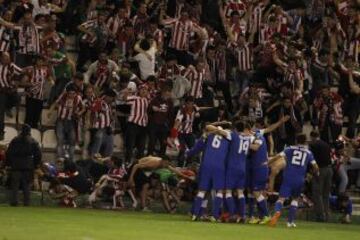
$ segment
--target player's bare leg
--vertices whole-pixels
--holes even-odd
[[[270,172],[269,179],[269,192],[274,192],[274,188],[275,182],[276,177],[280,172],[286,166],[286,162],[284,157],[274,157],[269,159],[269,166],[271,170]]]
[[[144,185],[140,194],[141,200],[141,207],[143,211],[149,211],[149,210],[146,205],[146,202],[148,194],[149,184],[148,183],[144,184]]]

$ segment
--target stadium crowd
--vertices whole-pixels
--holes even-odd
[[[312,125],[310,148],[319,169],[309,182],[303,204],[311,207],[314,201],[318,221],[328,221],[329,205],[345,213],[344,222],[350,222],[351,202],[346,192],[350,186],[360,188],[360,161],[357,150],[360,145],[357,121],[360,111],[360,72],[359,63],[360,41],[360,2],[356,0],[308,0],[298,1],[240,0],[0,0],[0,139],[4,138],[5,116],[11,117],[23,98],[25,102],[24,136],[29,133],[28,127],[42,130],[41,116],[43,109],[48,109],[49,117],[56,115],[56,159],[41,159],[24,170],[36,170],[33,187],[38,190],[42,179],[50,182],[49,194],[66,206],[76,206],[75,198],[80,194],[90,194],[89,203],[94,206],[100,199],[111,199],[113,208],[126,207],[123,196],[130,196],[132,208],[138,207],[138,199],[143,210],[148,210],[153,200],[161,199],[167,212],[174,212],[181,201],[194,201],[194,220],[203,215],[199,206],[206,206],[205,193],[197,190],[203,164],[193,151],[205,136],[217,142],[215,135],[228,136],[218,126],[227,129],[235,128],[254,137],[251,143],[266,147],[263,159],[266,172],[264,186],[247,192],[247,203],[258,201],[260,220],[252,219],[252,222],[269,222],[266,204],[279,191],[280,173],[285,167],[287,154],[281,154],[285,147],[308,143],[302,134],[304,126]],[[114,154],[114,140],[120,133],[123,139],[124,154]],[[7,167],[13,167],[9,159],[16,153],[3,147],[2,159]],[[232,196],[233,188],[225,194],[218,191],[213,197],[213,208],[218,198]],[[69,38],[76,36],[76,52],[68,50]],[[230,203],[225,203],[229,212],[233,211]],[[284,201],[276,202],[277,211]],[[258,148],[250,150],[250,155],[254,155]],[[292,200],[290,208],[299,205]],[[169,157],[169,152],[176,152],[175,156]],[[243,196],[243,192],[237,192],[237,197]],[[81,153],[75,150],[80,145]]]

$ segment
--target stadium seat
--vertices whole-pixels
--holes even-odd
[[[11,141],[14,138],[18,135],[18,131],[14,128],[13,127],[5,126],[4,132],[5,132],[4,140],[1,141],[0,144],[4,145],[8,145]]]
[[[121,134],[115,134],[114,137],[114,152],[116,153],[123,152],[123,145],[124,143],[123,138]]]
[[[49,110],[47,109],[43,109],[41,119],[41,125],[44,127],[55,127],[56,120],[57,116],[56,112],[52,113],[50,119],[48,116]]]
[[[56,148],[57,144],[57,142],[55,130],[51,129],[48,130],[47,130],[43,133],[42,144],[43,148],[46,150],[54,150]]]
[[[34,139],[40,144],[41,147],[42,144],[42,137],[41,132],[37,129],[31,129],[31,134]]]

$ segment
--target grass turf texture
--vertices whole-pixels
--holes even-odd
[[[44,239],[49,240],[78,240],[116,240],[123,239],[130,240],[134,239],[159,240],[171,240],[204,239],[208,240],[229,239],[249,239],[253,240],[272,239],[280,240],[285,239],[300,240],[315,239],[343,239],[350,240],[355,239],[360,240],[360,225],[323,224],[308,222],[298,222],[298,229],[286,229],[284,222],[280,222],[278,227],[274,228],[270,228],[266,226],[262,226],[231,224],[220,224],[197,222],[191,222],[187,216],[183,215],[170,215],[150,213],[132,212],[119,212],[96,210],[75,209],[43,208],[38,207],[32,208],[20,208],[0,207],[0,240],[23,240],[32,239],[40,240]]]

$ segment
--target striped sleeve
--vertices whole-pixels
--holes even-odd
[[[23,73],[23,70],[15,64],[14,63],[10,66],[12,66],[14,74],[17,75],[19,75]]]

